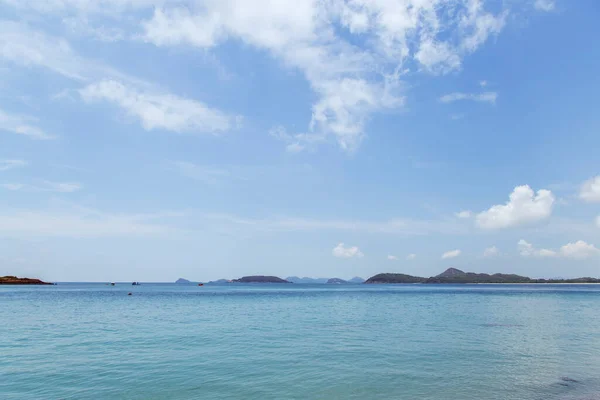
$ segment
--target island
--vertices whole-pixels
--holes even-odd
[[[245,276],[241,278],[232,280],[232,282],[237,283],[292,283],[288,281],[275,276],[265,276],[260,275],[256,276]]]
[[[207,283],[212,284],[220,284],[231,283],[231,280],[225,279],[219,279],[214,281],[210,281]]]
[[[331,278],[325,283],[330,284],[347,284],[348,282],[348,281],[338,278]]]
[[[52,283],[45,282],[38,279],[30,278],[21,278],[14,276],[4,276],[0,278],[0,284],[3,285],[52,285]]]
[[[398,273],[381,273],[367,279],[364,283],[367,284],[396,284],[403,283],[401,284],[412,283],[425,283],[426,278],[419,277]]]
[[[429,278],[408,275],[399,273],[386,273],[378,274],[366,280],[366,284],[410,284],[414,283],[433,284],[462,284],[507,283],[511,284],[526,283],[532,284],[543,283],[569,283],[573,284],[580,283],[600,283],[600,279],[596,278],[587,277],[568,279],[536,279],[514,274],[507,274],[497,273],[493,274],[465,272],[455,268],[450,268],[440,274]]]
[[[350,283],[361,284],[365,282],[365,279],[364,279],[360,277],[354,277],[347,281]]]
[[[183,278],[180,278],[176,280],[175,283],[180,284],[188,284],[192,283],[192,282],[188,280]]]
[[[292,283],[303,284],[323,284],[327,283],[328,279],[329,278],[317,278],[305,277],[291,276],[284,279]]]

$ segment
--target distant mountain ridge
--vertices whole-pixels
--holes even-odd
[[[329,281],[333,279],[339,279],[344,281],[344,283],[363,283],[366,281],[362,278],[358,277],[354,277],[348,280],[344,280],[340,278],[319,278],[303,277],[291,276],[286,278],[287,281],[298,284],[325,284],[330,283]]]
[[[374,284],[397,283],[395,284],[408,283],[441,284],[489,283],[587,283],[600,283],[600,279],[596,278],[586,277],[570,279],[534,279],[524,276],[513,274],[506,274],[498,273],[494,274],[465,272],[455,268],[450,268],[436,276],[427,278],[397,273],[382,273],[369,278],[365,283],[370,284]]]
[[[257,275],[255,276],[245,276],[238,279],[232,280],[232,282],[237,283],[293,283],[275,276],[267,276]]]

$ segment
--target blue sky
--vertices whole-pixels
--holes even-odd
[[[596,1],[372,0],[285,1],[201,0],[60,0],[34,1],[0,0],[0,274],[35,276],[57,281],[174,280],[181,276],[197,281],[253,274],[362,277],[389,271],[431,276],[451,267],[483,272],[511,272],[540,277],[600,276],[600,115],[597,111],[600,61],[597,20],[600,9]]]

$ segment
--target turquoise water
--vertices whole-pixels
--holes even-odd
[[[99,284],[66,284],[44,287],[0,287],[0,399],[436,399],[455,400],[476,399],[599,399],[600,391],[600,285],[473,285],[451,286],[407,285],[242,285],[204,286],[156,284],[106,286]]]

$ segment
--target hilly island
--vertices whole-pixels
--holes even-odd
[[[465,272],[455,268],[449,268],[441,274],[428,278],[408,275],[397,273],[382,273],[371,277],[364,282],[367,284],[403,284],[412,283],[435,284],[464,284],[487,283],[495,283],[499,284],[504,283],[528,283],[532,284],[541,283],[600,283],[600,279],[587,277],[568,279],[536,279],[514,274],[505,274],[499,273],[493,274]]]

